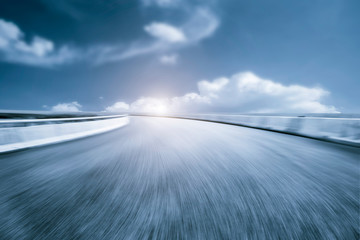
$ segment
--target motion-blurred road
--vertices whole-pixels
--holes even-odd
[[[282,134],[221,124],[188,120],[142,117],[132,117],[129,125],[111,132],[75,141],[0,155],[0,239],[196,239],[359,239],[360,149]]]

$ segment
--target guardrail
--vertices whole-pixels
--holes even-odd
[[[126,125],[129,121],[128,115],[114,115],[110,116],[87,117],[71,118],[47,119],[6,120],[0,121],[0,153],[33,147],[72,140],[97,134],[113,130]]]
[[[102,120],[116,118],[122,117],[126,117],[128,115],[112,115],[110,116],[106,116],[86,117],[62,118],[37,119],[25,119],[5,120],[0,120],[0,128],[11,127],[23,127],[37,125],[55,124],[59,124],[71,122],[84,122]]]
[[[161,116],[164,117],[179,118],[186,119],[206,121],[236,125],[245,127],[249,127],[258,129],[278,132],[300,136],[316,139],[339,143],[353,146],[360,147],[360,118],[341,118],[319,117],[312,117],[274,116],[244,115],[218,114],[175,114],[173,115]],[[148,116],[150,115],[142,114],[143,116]],[[140,116],[141,114],[132,114]],[[156,117],[160,115],[152,115]]]

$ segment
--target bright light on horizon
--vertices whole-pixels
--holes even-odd
[[[170,109],[169,105],[169,101],[168,99],[156,98],[147,97],[143,97],[131,104],[131,110],[134,112],[140,112],[156,114],[163,114],[168,113]]]
[[[153,111],[154,113],[159,114],[164,114],[168,112],[168,107],[164,104],[165,105],[162,104],[154,106]]]

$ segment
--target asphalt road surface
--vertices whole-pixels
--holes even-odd
[[[0,239],[204,239],[359,239],[360,149],[282,134],[228,125],[188,120],[141,117],[132,117],[129,125],[111,132],[70,142],[0,155]]]

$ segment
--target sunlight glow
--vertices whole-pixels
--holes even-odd
[[[157,114],[164,114],[168,112],[168,107],[164,104],[160,104],[153,106],[153,110],[151,111]]]
[[[142,97],[133,103],[131,106],[133,112],[141,112],[155,114],[164,114],[169,112],[170,104],[169,106],[169,101],[168,99],[156,98],[152,98]]]

